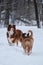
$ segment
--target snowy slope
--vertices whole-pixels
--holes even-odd
[[[38,29],[37,27],[33,27],[23,26],[15,26],[19,29],[20,29],[24,32],[26,32],[31,29],[33,31],[34,37],[34,42],[32,54],[28,56],[29,55],[25,55],[23,50],[21,46],[15,47],[17,46],[9,46],[8,41],[7,43],[6,32],[7,31],[6,28],[0,28],[0,65],[43,65],[43,29]],[[19,41],[19,43],[20,43],[20,42]]]

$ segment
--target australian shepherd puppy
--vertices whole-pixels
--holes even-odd
[[[18,45],[18,41],[21,41],[22,31],[18,29],[17,30],[15,25],[8,25],[7,32],[7,38],[10,45],[14,44],[15,42],[17,46]]]
[[[33,33],[30,29],[28,32],[29,33],[23,33],[22,36],[22,46],[26,54],[28,54],[28,55],[32,53],[33,41],[34,41],[33,37]]]

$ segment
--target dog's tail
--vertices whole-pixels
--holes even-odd
[[[28,32],[30,37],[34,36],[33,35],[33,34],[32,30],[29,30]]]

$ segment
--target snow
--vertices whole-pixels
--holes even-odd
[[[34,39],[34,43],[33,47],[32,54],[28,56],[28,55],[25,54],[21,46],[19,45],[18,47],[14,45],[15,46],[9,46],[9,44],[7,40],[6,33],[7,29],[5,28],[0,28],[0,65],[43,65],[43,29],[38,29],[38,28],[34,26],[28,27],[30,26],[16,26],[17,29],[20,29],[24,32],[26,32],[31,29],[33,32]],[[20,43],[20,42],[19,41],[19,43]]]

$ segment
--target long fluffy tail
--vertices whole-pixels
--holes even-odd
[[[29,36],[33,36],[33,34],[32,30],[30,30],[28,31],[29,35]]]

